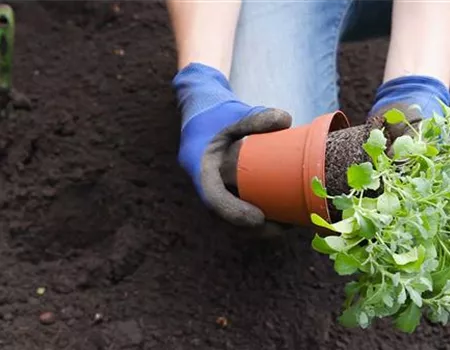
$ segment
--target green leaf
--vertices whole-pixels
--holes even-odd
[[[414,144],[414,146],[411,151],[411,154],[416,155],[424,155],[427,153],[428,149],[427,145],[425,142],[421,141],[416,141]]]
[[[384,302],[378,304],[374,306],[374,309],[376,313],[376,317],[382,318],[383,317],[388,317],[394,315],[401,309],[401,305],[397,303],[393,303],[391,307],[387,306]]]
[[[395,194],[387,192],[385,192],[378,197],[377,204],[377,208],[381,213],[388,214],[394,214],[399,210],[401,206],[400,202],[398,198]]]
[[[324,254],[330,254],[334,253],[339,252],[344,249],[346,245],[345,240],[338,236],[328,236],[324,238],[323,238],[316,234],[312,242],[312,247],[317,251]]]
[[[443,172],[442,175],[442,184],[441,188],[442,190],[446,190],[450,185],[450,178],[446,172]]]
[[[378,129],[375,129],[370,132],[370,135],[367,141],[363,146],[363,148],[369,156],[373,159],[375,159],[385,151],[386,147],[386,143],[387,141],[382,131]]]
[[[343,252],[341,252],[337,254],[334,266],[335,271],[340,275],[349,275],[353,274],[358,271],[358,267],[360,266],[360,262],[352,256],[349,255]]]
[[[423,262],[423,263],[422,267],[423,271],[427,272],[431,272],[430,273],[434,271],[438,268],[439,264],[439,262],[437,259],[431,258],[430,260],[430,258]]]
[[[381,229],[383,229],[392,222],[393,218],[393,216],[389,214],[372,213],[372,220],[377,227]]]
[[[426,139],[432,139],[438,137],[441,133],[441,131],[439,125],[442,124],[443,118],[435,114],[433,118],[430,118],[422,121],[423,134]]]
[[[323,187],[322,183],[318,177],[314,177],[312,181],[312,189],[315,195],[321,198],[327,198],[327,192],[325,188]]]
[[[435,292],[439,292],[443,289],[446,284],[449,279],[450,281],[450,266],[435,272],[431,272],[431,276],[433,284],[433,289]]]
[[[411,151],[414,147],[414,142],[410,135],[402,135],[395,140],[392,147],[394,151],[394,156],[397,158],[403,158],[411,154]]]
[[[385,292],[385,285],[383,284],[378,283],[376,284],[371,284],[367,285],[366,292],[366,299],[363,304],[369,305],[373,305],[371,306],[378,304],[383,301],[382,300],[383,296]]]
[[[426,196],[430,194],[432,185],[431,184],[430,180],[423,178],[414,178],[410,180],[412,181],[411,182],[415,187],[418,193],[419,193],[423,196]]]
[[[399,272],[395,273],[392,277],[392,281],[394,286],[397,287],[399,285],[401,278],[401,276]]]
[[[395,323],[397,328],[404,332],[409,333],[413,333],[414,331],[420,323],[421,315],[421,311],[419,307],[413,303],[410,303],[408,307],[397,317]]]
[[[312,245],[313,249],[320,253],[327,254],[331,254],[335,252],[326,242],[325,239],[316,234],[313,240],[312,241]]]
[[[336,252],[339,252],[345,249],[346,244],[344,239],[338,236],[327,236],[326,238],[325,236],[325,241],[331,249],[332,249]]]
[[[354,218],[352,217],[343,220],[334,224],[329,223],[318,215],[316,214],[312,214],[311,217],[311,221],[316,225],[320,227],[323,227],[335,232],[344,233],[351,233],[354,229]]]
[[[403,253],[399,254],[393,253],[392,256],[394,260],[397,265],[405,265],[418,259],[418,254],[417,247],[413,247],[410,251]]]
[[[442,290],[442,293],[447,294],[449,294],[450,290],[450,279],[448,282],[447,280]]]
[[[421,295],[413,288],[410,286],[406,286],[406,290],[407,290],[409,295],[411,299],[418,307],[422,307],[423,303]]]
[[[349,308],[345,310],[344,311],[341,316],[338,317],[338,322],[345,327],[352,328],[357,327],[359,324],[359,315],[360,311],[358,307],[354,305]]]
[[[344,210],[349,209],[353,207],[353,203],[351,198],[345,195],[341,195],[333,198],[332,202],[336,209],[339,210]]]
[[[311,219],[312,223],[320,227],[322,227],[332,231],[336,231],[332,224],[331,224],[317,214],[313,213],[312,215],[311,213]]]
[[[389,294],[385,293],[387,294],[383,294],[383,298],[382,298],[385,305],[389,307],[392,307],[394,305],[394,301],[393,297]]]
[[[426,291],[432,291],[433,289],[433,285],[431,279],[427,277],[423,276],[422,276],[418,278],[418,279],[411,283],[411,287],[415,289],[417,292],[422,293]]]
[[[397,302],[400,304],[404,304],[406,300],[406,296],[407,297],[405,288],[402,285],[401,288],[397,298]]]
[[[413,273],[417,273],[421,270],[422,266],[423,263],[425,259],[426,249],[421,245],[415,247],[417,250],[417,260],[413,261],[402,266],[400,268],[406,272]]]
[[[380,179],[376,177],[375,176],[372,180],[372,182],[368,185],[367,185],[366,189],[373,190],[378,190],[380,186],[381,182],[380,184]]]
[[[396,124],[401,123],[406,121],[406,117],[404,113],[398,109],[394,108],[392,109],[391,109],[384,114],[385,120],[386,118],[387,123],[392,124]]]
[[[362,215],[358,215],[356,216],[358,224],[360,228],[360,235],[365,238],[369,239],[373,238],[376,232],[376,227],[373,222],[369,219],[362,216]]]
[[[355,219],[352,217],[345,219],[333,224],[334,231],[342,233],[349,233],[353,232],[354,228]]]
[[[434,157],[438,155],[439,154],[439,150],[435,147],[431,145],[427,145],[426,151],[425,155],[429,157]]]
[[[426,209],[424,214],[421,216],[424,235],[422,232],[423,238],[427,239],[434,237],[438,232],[439,218],[439,214],[435,209],[429,208],[427,209]]]
[[[379,186],[379,180],[374,178],[374,172],[373,165],[368,162],[360,164],[354,164],[349,167],[347,171],[347,177],[348,183],[350,187],[357,190],[372,189],[376,190]]]
[[[430,320],[435,323],[439,323],[439,322],[443,325],[447,325],[449,318],[449,314],[447,310],[445,309],[440,305],[437,308],[433,306],[430,307],[430,311],[428,315],[427,315]]]
[[[360,286],[358,282],[352,281],[353,282],[348,282],[345,286],[344,291],[347,298],[352,298],[359,292],[360,288]]]
[[[347,208],[349,209],[344,209],[342,212],[342,218],[345,219],[352,217],[355,215],[355,210],[352,208]]]
[[[369,319],[367,314],[363,311],[359,314],[358,321],[359,325],[363,328],[367,328],[369,325]]]
[[[446,325],[448,322],[449,316],[449,312],[446,310],[442,308],[442,309],[438,316],[438,320],[442,325]]]
[[[361,207],[367,209],[372,210],[376,210],[377,208],[377,199],[375,198],[371,198],[363,197],[361,201]]]

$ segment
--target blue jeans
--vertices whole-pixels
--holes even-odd
[[[359,40],[374,36],[387,35],[390,31],[392,2],[383,0],[270,0],[244,0],[242,6],[237,29],[230,81],[233,90],[245,103],[283,109],[293,116],[293,126],[306,124],[319,115],[339,109],[337,59],[339,43],[343,41]]]

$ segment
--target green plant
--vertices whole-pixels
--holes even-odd
[[[3,4],[0,7],[0,89],[3,91],[9,92],[11,88],[12,82],[12,68],[13,58],[14,40],[15,28],[14,13],[11,7],[7,5]]]
[[[403,135],[393,142],[393,156],[387,157],[386,140],[383,130],[373,130],[363,147],[373,162],[352,165],[347,170],[347,179],[351,190],[349,194],[330,196],[317,178],[313,179],[313,189],[316,195],[331,201],[337,209],[342,211],[342,220],[331,224],[316,214],[311,215],[312,221],[317,225],[333,231],[333,235],[322,237],[316,234],[312,242],[313,249],[328,256],[334,261],[334,268],[339,275],[353,275],[357,277],[345,286],[346,298],[339,321],[345,326],[367,328],[375,318],[392,317],[397,328],[405,332],[413,332],[419,324],[423,315],[432,321],[447,324],[450,310],[450,109],[442,104],[445,117],[435,116],[420,122],[416,129],[408,123],[404,114],[399,110],[393,109],[384,114],[388,124],[406,123],[411,135]],[[368,191],[375,195],[367,196]]]

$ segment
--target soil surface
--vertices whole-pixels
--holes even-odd
[[[416,334],[408,336],[392,331],[389,321],[378,322],[369,330],[345,330],[335,322],[343,299],[343,280],[334,273],[327,257],[316,253],[309,247],[312,233],[297,229],[286,232],[286,237],[270,240],[244,238],[245,232],[223,222],[207,212],[176,162],[179,133],[179,121],[170,84],[175,68],[175,54],[165,6],[162,1],[127,1],[122,3],[33,1],[13,4],[16,11],[17,31],[14,79],[17,89],[27,94],[33,105],[31,112],[20,112],[0,124],[0,267],[0,349],[5,350],[139,350],[240,349],[244,350],[295,349],[406,349],[415,350],[450,349],[448,329],[423,323]],[[369,108],[373,92],[381,78],[387,46],[385,38],[344,46],[341,58],[343,110],[359,123]]]

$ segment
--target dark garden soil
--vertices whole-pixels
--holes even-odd
[[[179,120],[169,83],[175,71],[175,52],[164,3],[155,1],[129,1],[121,3],[33,1],[15,4],[17,27],[14,85],[31,99],[34,108],[29,112],[18,112],[12,119],[0,121],[0,349],[5,350],[131,350],[232,349],[247,350],[282,349],[407,349],[416,350],[449,349],[450,330],[423,324],[415,335],[408,336],[392,331],[389,322],[379,322],[370,330],[345,330],[335,322],[343,296],[343,280],[335,275],[327,258],[316,253],[310,247],[311,233],[298,229],[287,232],[286,237],[272,240],[244,239],[244,232],[222,222],[206,211],[176,161],[179,132]],[[361,121],[381,76],[387,45],[386,39],[345,46],[342,57],[343,110],[357,121]],[[54,313],[47,325],[40,322],[42,312]],[[35,291],[41,286],[46,288],[42,296]]]

